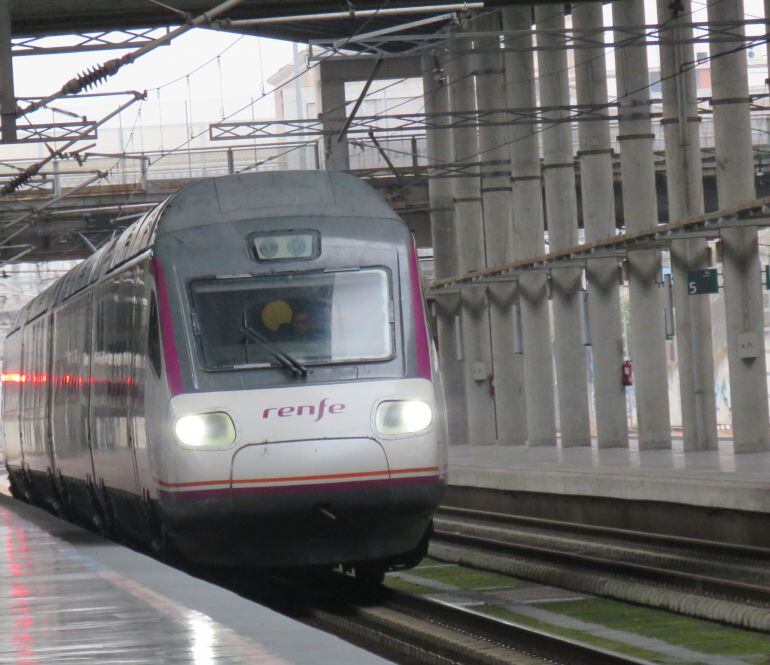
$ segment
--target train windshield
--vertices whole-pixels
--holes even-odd
[[[218,369],[232,369],[251,366],[276,366],[275,349],[305,365],[384,360],[393,356],[393,324],[389,273],[380,267],[332,272],[320,272],[194,281],[192,286],[195,326],[206,367]],[[267,342],[273,350],[258,342],[255,335]]]

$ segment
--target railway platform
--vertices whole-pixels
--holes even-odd
[[[519,513],[537,517],[663,533],[709,540],[721,539],[739,544],[767,547],[770,543],[770,452],[734,454],[731,440],[720,439],[718,451],[683,452],[681,440],[674,439],[673,449],[640,451],[635,441],[626,449],[599,449],[595,446],[589,447],[450,446],[448,502],[466,507]]]
[[[121,545],[112,542],[0,493],[0,655],[1,662],[35,663],[39,665],[68,662],[118,663],[188,663],[192,664],[325,665],[329,663],[351,663],[377,665],[389,662],[335,637],[285,617],[225,589],[196,578]]]

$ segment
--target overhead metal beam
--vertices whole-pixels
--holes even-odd
[[[44,143],[60,141],[68,141],[76,138],[80,140],[91,140],[97,138],[96,124],[91,121],[72,121],[74,122],[51,123],[45,123],[21,125],[17,126],[17,143]]]
[[[618,119],[606,113],[607,109],[617,108],[617,101],[600,105],[582,105],[574,104],[551,106],[487,109],[460,112],[384,114],[351,118],[345,133],[363,135],[368,134],[370,129],[374,129],[379,133],[415,134],[435,129],[440,130],[476,127],[508,126],[526,124],[550,124],[579,121],[602,121]],[[322,122],[315,118],[254,121],[228,121],[209,124],[209,137],[211,141],[245,139],[273,139],[291,137],[307,137],[320,138],[324,136]],[[700,115],[709,115],[713,112],[708,103],[711,98],[703,97],[698,100],[704,105],[699,108]],[[569,111],[574,115],[566,118],[553,117],[554,112]],[[753,99],[766,98],[768,93],[753,95]],[[652,105],[658,105],[661,100],[653,98]],[[660,112],[654,112],[652,118],[661,117]]]
[[[54,151],[52,149],[47,157],[32,165],[23,171],[4,184],[0,190],[0,196],[9,194],[15,191],[37,175],[44,166],[53,160],[65,156],[67,150],[75,145],[78,141],[83,140],[83,136],[76,136],[67,142],[60,148]],[[132,98],[98,121],[93,124],[93,130],[104,124],[140,99],[145,97],[139,93],[135,93]]]
[[[664,248],[672,241],[694,236],[718,239],[723,230],[748,227],[770,227],[770,197],[766,197],[736,209],[719,211],[658,226],[650,230],[631,234],[625,233],[605,240],[578,245],[567,249],[520,261],[511,262],[484,270],[471,272],[433,281],[431,288],[439,291],[445,287],[468,283],[480,283],[535,270],[548,270],[565,263],[581,263],[643,248]]]
[[[143,29],[119,29],[99,32],[79,33],[68,35],[66,40],[73,42],[66,45],[60,45],[61,39],[54,40],[46,36],[32,36],[13,38],[13,56],[47,55],[121,49],[135,48],[155,41],[158,37],[153,34],[160,28],[145,28]],[[170,30],[167,26],[165,30],[167,34]]]
[[[348,115],[344,125],[337,136],[337,142],[342,142],[347,134],[349,128],[369,91],[371,85],[375,79],[378,70],[383,62],[381,58],[376,61],[368,78],[350,113]]]
[[[398,7],[383,7],[376,9],[370,9],[358,10],[352,7],[347,11],[300,14],[247,19],[230,20],[226,19],[215,22],[212,27],[221,27],[225,29],[252,27],[264,25],[299,23],[310,21],[333,21],[375,17],[379,18],[428,13],[463,11],[484,8],[484,2],[465,2],[461,3]]]
[[[460,55],[486,52],[517,51],[522,49],[539,51],[543,50],[590,49],[600,46],[604,48],[621,48],[630,44],[641,46],[680,44],[706,44],[720,42],[765,43],[767,35],[746,35],[739,29],[743,26],[766,26],[764,19],[748,19],[739,24],[727,21],[712,23],[700,21],[681,24],[693,30],[692,38],[659,34],[660,26],[653,24],[621,27],[548,29],[536,28],[525,31],[521,30],[496,32],[470,31],[462,34],[475,42],[473,49],[452,51]],[[339,61],[378,57],[387,58],[422,55],[445,45],[453,39],[452,34],[443,30],[438,32],[391,34],[387,31],[358,35],[345,41],[345,46],[355,53],[338,54],[339,39],[309,39],[311,60],[335,60]],[[495,37],[503,38],[500,47],[476,46],[476,42],[488,41]],[[525,47],[514,44],[514,39],[527,35],[536,37],[536,43],[529,41]],[[611,32],[613,36],[605,42],[606,32]]]
[[[355,38],[361,40],[373,39],[380,36],[389,35],[396,33],[400,33],[429,25],[455,20],[457,15],[456,13],[450,13],[432,17],[388,27],[373,31],[357,34]],[[333,48],[342,48],[350,41],[350,37],[336,40],[333,44]],[[470,3],[473,4],[484,4],[482,3]]]

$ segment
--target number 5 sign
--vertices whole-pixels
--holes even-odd
[[[716,268],[710,269],[687,271],[688,294],[690,295],[715,294],[719,292],[718,279],[718,272]]]

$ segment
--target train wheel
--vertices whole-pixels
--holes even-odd
[[[25,494],[19,486],[17,482],[12,475],[9,475],[9,485],[10,493],[13,498],[24,501],[28,500]]]
[[[385,566],[378,564],[363,564],[355,566],[355,576],[356,582],[364,586],[373,587],[381,585],[384,581],[386,570]]]

